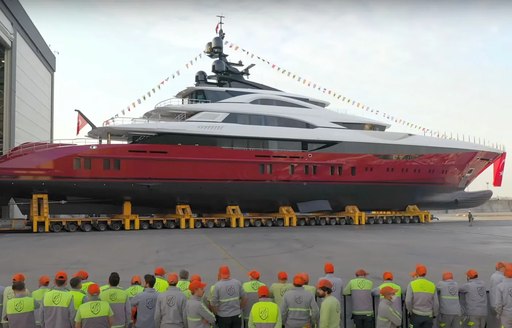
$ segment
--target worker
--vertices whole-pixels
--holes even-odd
[[[78,310],[79,306],[84,303],[85,294],[82,290],[82,288],[81,279],[77,276],[70,279],[70,286],[71,288],[70,293],[72,294],[73,298],[74,307],[75,311]]]
[[[427,270],[426,266],[422,264],[418,264],[416,267],[415,274],[416,278],[410,282],[406,290],[405,303],[410,316],[410,328],[417,328],[419,327],[426,328],[432,327],[433,323],[433,318],[437,315],[439,307],[438,297],[435,284],[425,278],[427,274]]]
[[[131,308],[129,299],[128,294],[126,291],[119,287],[120,279],[120,275],[116,272],[112,272],[109,277],[109,287],[100,293],[100,300],[109,303],[110,306],[113,312],[113,321],[112,328],[118,328],[127,327],[131,322]]]
[[[470,210],[468,212],[467,218],[468,217],[469,226],[472,226],[473,225],[474,217]]]
[[[77,277],[81,279],[81,288],[85,296],[87,294],[88,286],[95,282],[89,281],[88,282],[89,275],[87,271],[83,270],[80,270],[74,274],[73,277]],[[70,282],[71,284],[71,279]]]
[[[380,302],[385,298],[380,291],[384,287],[388,286],[395,290],[395,297],[393,297],[393,302],[394,308],[402,317],[402,287],[397,284],[393,282],[394,276],[392,272],[386,271],[382,275],[383,281],[380,285],[372,290],[372,296],[379,296]]]
[[[198,274],[193,274],[190,279],[190,282],[197,280],[197,281],[202,282],[202,279],[200,275]],[[190,288],[189,289],[190,291]]]
[[[156,280],[155,276],[148,274],[144,275],[145,287],[143,292],[137,295],[130,300],[131,305],[137,308],[137,314],[135,323],[134,328],[140,328],[155,327],[155,322],[154,317],[158,293],[154,288]]]
[[[492,274],[490,278],[489,299],[491,311],[494,317],[496,314],[495,307],[496,309],[496,294],[497,286],[505,280],[504,274],[506,266],[505,263],[500,261],[496,263],[495,267],[496,271]]]
[[[337,298],[332,295],[333,284],[330,280],[326,279],[321,279],[317,284],[317,292],[318,298],[322,299],[320,309],[319,324],[318,328],[339,328],[341,321],[341,304]]]
[[[211,298],[212,312],[217,315],[217,324],[219,328],[240,328],[242,325],[241,318],[241,314],[247,300],[244,290],[243,290],[241,282],[235,279],[231,278],[229,266],[224,265],[219,268],[219,281],[215,283],[213,290],[213,294]]]
[[[257,293],[258,297],[258,302],[255,303],[251,309],[249,317],[248,324],[247,328],[282,328],[282,321],[280,311],[278,305],[272,301],[270,297],[270,293],[269,288],[265,285],[261,285],[258,289]]]
[[[402,325],[402,317],[401,312],[396,311],[394,299],[398,298],[397,294],[398,290],[394,289],[391,285],[384,285],[380,290],[381,299],[378,306],[376,328],[394,328],[398,327]]]
[[[8,328],[8,324],[5,319],[6,313],[6,305],[8,301],[9,300],[15,297],[15,294],[13,290],[12,285],[4,288],[2,300],[2,304],[4,305],[2,309],[1,320],[0,322],[2,323],[4,328]],[[19,282],[25,282],[25,275],[21,273],[17,273],[12,276],[12,283]],[[27,295],[30,295],[29,289],[25,288]]]
[[[203,300],[207,299],[205,304],[208,308],[211,311],[215,313],[213,308],[212,301],[213,296],[215,287],[215,284],[212,284],[209,289],[209,291],[208,295],[203,296]],[[220,273],[218,273],[217,277],[217,281],[219,281],[221,280],[220,275]]]
[[[319,309],[314,296],[303,287],[306,282],[304,278],[304,275],[299,273],[294,276],[293,283],[293,287],[287,291],[284,295],[280,310],[282,318],[282,323],[285,328],[311,328],[317,326],[319,315]]]
[[[439,281],[436,286],[439,299],[439,316],[438,320],[440,328],[459,328],[461,319],[461,311],[459,297],[459,288],[457,282],[453,280],[453,272],[444,272],[442,276],[442,281]]]
[[[352,319],[356,327],[357,328],[373,328],[374,322],[373,297],[372,296],[373,282],[367,278],[368,274],[364,269],[358,269],[355,273],[356,278],[349,281],[345,287],[343,293],[345,295],[351,295],[352,305]]]
[[[188,328],[208,328],[212,327],[215,323],[215,316],[204,304],[202,300],[205,293],[204,289],[206,286],[206,284],[201,282],[201,279],[192,279],[188,289],[191,291],[191,296],[189,300],[187,300],[186,306],[187,322]]]
[[[39,305],[35,310],[34,314],[35,316],[36,323],[36,327],[41,327],[41,318],[42,304],[43,298],[45,294],[49,289],[50,277],[46,275],[41,275],[43,276],[40,276],[38,281],[39,285],[38,289],[32,292],[32,295],[31,295],[34,299]]]
[[[187,321],[186,306],[187,298],[177,286],[180,277],[175,273],[168,274],[167,280],[169,284],[169,288],[166,292],[159,294],[157,299],[154,318],[155,318],[155,328],[183,328],[187,326]]]
[[[164,268],[162,267],[156,267],[154,271],[156,282],[154,286],[155,290],[160,293],[166,292],[169,286],[169,285],[166,278],[165,277],[166,272]]]
[[[315,297],[316,297],[316,287],[314,286],[309,285],[310,279],[309,274],[305,272],[301,272],[303,273],[300,273],[303,277],[305,281],[305,283],[303,286],[304,289],[309,292]]]
[[[512,265],[508,264],[505,269],[504,274],[504,279],[498,286],[496,292],[496,308],[497,316],[499,317],[502,328],[512,328]]]
[[[191,294],[189,288],[188,289],[190,282],[188,279],[189,277],[189,272],[186,270],[180,270],[179,275],[179,280],[177,285],[176,286],[177,288],[181,290],[188,300],[190,298]]]
[[[42,327],[51,328],[49,327],[62,328],[70,328],[74,326],[75,316],[76,311],[74,310],[73,296],[66,288],[68,276],[64,271],[58,271],[55,276],[55,286],[44,295],[42,306],[42,312],[41,321]]]
[[[143,292],[144,288],[144,287],[141,286],[141,277],[137,275],[136,275],[131,278],[131,286],[126,289],[125,291],[127,292],[128,296],[130,299],[139,294]]]
[[[478,271],[471,269],[466,272],[467,278],[467,283],[466,283],[460,287],[459,291],[462,297],[462,307],[465,318],[463,323],[464,327],[479,328],[484,328],[486,325],[486,318],[488,314],[488,306],[485,283],[478,278]]]
[[[319,282],[322,279],[326,279],[330,281],[333,285],[332,290],[332,294],[330,295],[334,296],[342,305],[343,298],[342,294],[344,286],[343,280],[340,278],[335,276],[334,273],[335,269],[334,265],[330,262],[326,262],[324,265],[324,271],[325,275],[323,277],[319,278]]]
[[[9,328],[36,328],[35,309],[39,307],[39,303],[35,301],[35,299],[27,295],[24,282],[14,282],[11,288],[12,288],[15,296],[9,300],[6,305],[6,315],[9,326]]]
[[[75,328],[106,328],[113,327],[114,319],[114,314],[108,302],[100,300],[99,297],[101,291],[99,286],[94,283],[90,283],[87,289],[87,297],[88,301],[80,306],[77,311],[75,318]],[[50,326],[53,327],[60,327],[58,326]]]
[[[252,307],[259,299],[258,294],[258,287],[266,285],[259,281],[260,277],[260,273],[255,270],[248,271],[249,281],[243,283],[242,287],[245,293],[247,300],[243,308],[244,327],[247,327]]]
[[[288,276],[286,272],[278,272],[277,277],[278,282],[276,283],[272,283],[269,290],[270,292],[270,296],[276,304],[280,307],[282,303],[283,297],[286,291],[293,287],[293,285],[287,282],[288,278]]]

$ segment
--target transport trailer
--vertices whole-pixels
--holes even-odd
[[[176,205],[175,213],[165,214],[154,214],[144,216],[132,213],[132,204],[128,201],[124,202],[121,214],[109,215],[50,215],[50,205],[47,194],[34,194],[30,203],[30,213],[26,216],[22,216],[19,210],[16,219],[12,217],[13,208],[18,208],[14,202],[10,202],[9,207],[10,218],[1,220],[0,230],[7,231],[58,232],[65,231],[72,232],[81,231],[88,232],[93,230],[102,231],[111,230],[116,231],[125,230],[173,229],[225,228],[274,227],[280,227],[340,225],[356,225],[392,223],[422,223],[431,222],[432,216],[428,211],[422,211],[415,205],[408,206],[405,211],[382,211],[362,212],[355,206],[346,206],[345,211],[339,212],[297,213],[289,206],[281,206],[276,213],[243,213],[239,206],[226,206],[226,213],[202,214],[194,214],[189,204]]]

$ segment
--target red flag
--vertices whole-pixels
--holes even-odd
[[[84,118],[80,113],[78,113],[77,124],[77,130],[76,135],[78,135],[81,129],[87,125],[88,124],[86,120]]]
[[[220,26],[220,23],[217,23],[215,30],[216,33],[218,34]]]
[[[494,173],[493,186],[498,187],[500,187],[502,184],[503,177],[505,164],[506,152],[504,152],[494,163]]]

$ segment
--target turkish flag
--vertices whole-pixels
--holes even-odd
[[[215,31],[217,34],[218,34],[220,26],[220,24],[219,22],[216,26]]]
[[[493,186],[498,187],[500,187],[502,184],[503,177],[505,164],[506,152],[505,152],[501,154],[501,155],[494,163],[494,168],[493,166],[494,171],[494,175]]]
[[[76,134],[78,135],[81,129],[87,125],[88,124],[87,122],[82,115],[78,112],[77,125],[77,130]]]

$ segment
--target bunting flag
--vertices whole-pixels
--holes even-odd
[[[80,112],[76,112],[78,113],[77,122],[76,136],[77,135],[78,135],[81,129],[85,127],[88,123],[87,122]]]

